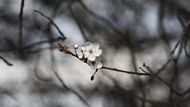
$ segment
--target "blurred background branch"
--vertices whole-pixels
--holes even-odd
[[[0,107],[24,106],[27,107],[33,106],[48,107],[60,107],[64,106],[69,107],[82,107],[86,106],[97,107],[183,107],[189,107],[190,103],[189,96],[190,98],[189,67],[189,36],[190,4],[189,0],[173,1],[169,0],[79,0],[22,0],[21,2],[17,0],[0,0],[0,54],[0,59],[9,66],[2,64],[0,71],[0,87],[3,87],[3,92],[9,92],[12,97],[9,97],[4,94],[0,93]],[[100,43],[101,49],[103,50],[102,57],[102,61],[105,66],[97,72],[94,81],[88,80],[93,73],[88,66],[77,59],[59,52],[57,44],[61,40],[71,51],[74,43],[83,44],[87,41]],[[136,75],[123,75],[123,73],[130,74],[138,74]],[[19,34],[15,33],[19,30]],[[19,55],[17,52],[19,48]]]

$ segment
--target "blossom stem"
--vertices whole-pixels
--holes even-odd
[[[75,54],[78,59],[79,57],[77,53],[77,48],[74,48]]]
[[[96,74],[98,70],[97,68],[93,74],[90,79],[91,79],[92,82],[94,79],[95,74]]]
[[[120,72],[129,74],[133,74],[143,76],[149,76],[153,74],[148,73],[144,73],[136,72],[128,71],[119,69],[107,67],[104,66],[101,68],[100,69],[110,70]]]

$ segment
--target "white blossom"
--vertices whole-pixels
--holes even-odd
[[[99,50],[100,46],[100,45],[96,43],[92,43],[94,44],[88,42],[88,43],[85,44],[84,49],[82,49],[85,59],[86,58],[90,61],[95,61],[97,56],[98,57],[101,55],[102,51],[100,48]]]
[[[72,45],[72,48],[74,48],[74,54],[71,50],[67,44],[67,47],[64,43],[60,42],[60,50],[66,53],[69,53],[73,55],[83,62],[88,64],[91,68],[92,69],[94,70],[102,68],[103,64],[102,66],[100,55],[102,54],[102,50],[100,49],[100,45],[96,43],[92,43],[88,42],[84,45],[80,45],[76,44]]]
[[[87,63],[91,68],[93,70],[99,69],[103,67],[101,66],[103,66],[101,62],[101,58],[99,57],[97,57],[95,61],[89,61],[88,59]]]
[[[85,49],[85,47],[82,46],[81,49],[83,52]]]
[[[80,46],[78,44],[74,44],[74,48],[76,49]]]

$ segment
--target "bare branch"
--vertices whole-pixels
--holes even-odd
[[[1,56],[0,55],[0,59],[4,61],[8,66],[13,66],[13,64],[11,63]]]
[[[55,76],[59,81],[60,82],[63,89],[64,89],[64,88],[73,93],[88,107],[92,107],[90,105],[86,100],[87,99],[85,99],[76,91],[68,87],[58,73],[57,69],[56,68],[56,64],[55,57],[53,51],[51,51],[51,58],[52,70]]]
[[[167,61],[167,62],[162,65],[162,67],[157,70],[157,74],[161,73],[164,69],[165,70],[168,65],[172,60],[175,52],[177,48],[181,43],[182,42],[182,38],[180,38],[175,45],[173,49],[170,53],[170,57]]]
[[[81,33],[83,36],[85,41],[89,41],[82,26],[80,22],[77,18],[73,10],[72,3],[73,2],[71,2],[68,7],[72,16],[74,20],[78,26],[79,30],[80,28]]]
[[[21,51],[22,47],[22,43],[23,33],[23,18],[24,4],[24,0],[22,0],[21,3],[19,17],[19,29],[18,42],[18,51]]]
[[[104,66],[100,69],[110,70],[124,73],[137,75],[142,76],[150,76],[150,74],[146,73],[142,73],[130,71],[122,70],[114,68],[106,67]]]
[[[37,10],[34,10],[34,12],[39,14],[48,20],[49,20],[50,24],[51,22],[52,24],[57,30],[62,37],[63,40],[67,38],[65,36],[59,28],[52,19],[41,12]]]

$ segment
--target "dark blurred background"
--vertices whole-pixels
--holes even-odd
[[[22,49],[18,52],[19,22],[19,16],[21,0],[0,0],[0,55],[14,65],[9,67],[1,59],[0,68],[0,107],[92,107],[190,107],[190,77],[189,69],[190,61],[188,55],[190,48],[187,40],[186,53],[183,47],[178,46],[173,59],[164,71],[158,75],[162,80],[153,77],[133,75],[116,72],[115,71],[101,70],[95,75],[95,80],[90,82],[90,78],[94,71],[89,68],[89,66],[74,58],[61,52],[57,49],[57,45],[60,40],[61,35],[52,23],[34,10],[40,11],[45,15],[52,19],[63,33],[66,38],[63,44],[70,45],[75,43],[82,44],[88,41],[99,43],[103,51],[102,56],[102,61],[105,66],[131,71],[143,72],[139,68],[145,63],[154,71],[161,67],[170,57],[170,53],[179,39],[182,37],[185,27],[190,18],[190,0],[25,0],[23,14],[23,28]],[[175,93],[183,93],[182,95]]]

